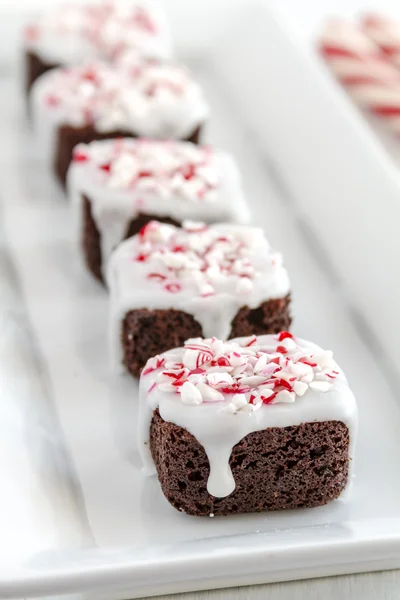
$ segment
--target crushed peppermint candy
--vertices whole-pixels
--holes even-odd
[[[182,348],[173,350],[149,360],[143,371],[142,376],[157,372],[153,385],[149,392],[158,387],[159,391],[177,394],[184,404],[198,405],[213,402],[223,402],[221,409],[229,413],[245,412],[250,413],[258,410],[264,405],[295,402],[297,397],[303,396],[307,391],[326,392],[333,389],[335,380],[340,373],[331,352],[320,350],[316,351],[300,346],[293,335],[288,332],[282,332],[276,336],[269,336],[273,342],[267,346],[262,344],[256,336],[225,342],[215,338],[209,339],[196,338],[188,340]]]
[[[57,40],[61,45],[64,39],[70,43],[75,40],[75,45],[82,45],[84,55],[112,59],[124,51],[133,49],[138,52],[152,54],[154,50],[154,38],[159,38],[166,34],[160,25],[158,17],[151,8],[143,3],[132,3],[115,0],[105,0],[95,3],[86,3],[66,2],[45,13],[35,22],[28,25],[24,31],[26,45],[40,45],[43,39]],[[166,40],[164,45],[170,43]]]
[[[156,194],[162,198],[177,196],[183,199],[195,202],[212,202],[218,199],[217,191],[220,185],[220,171],[215,150],[209,146],[198,146],[189,142],[152,140],[143,138],[137,140],[126,138],[113,141],[107,145],[99,143],[89,144],[81,144],[75,147],[73,155],[74,162],[85,162],[99,171],[105,186],[115,189],[135,190],[144,194],[149,193]]]
[[[147,272],[147,279],[172,294],[189,289],[202,298],[209,298],[221,292],[246,299],[252,292],[257,280],[265,281],[267,276],[274,277],[282,265],[281,255],[269,249],[263,231],[257,228],[221,225],[207,226],[203,223],[185,221],[181,228],[155,221],[151,221],[141,229],[136,239],[135,254],[132,258],[134,263],[141,263]],[[261,239],[266,249],[260,261],[259,251]]]
[[[57,68],[45,75],[43,101],[48,109],[61,111],[73,126],[95,125],[99,131],[122,130],[143,119],[150,119],[156,110],[168,110],[169,114],[185,103],[205,111],[206,107],[200,86],[193,80],[185,67],[179,64],[160,62],[154,59],[145,59],[135,54],[135,60],[131,59],[128,67],[121,61],[118,65],[96,60],[77,66]]]

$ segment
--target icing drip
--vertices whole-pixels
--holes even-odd
[[[149,361],[143,371],[140,386],[139,447],[145,467],[154,473],[154,467],[149,448],[149,428],[154,409],[158,408],[163,419],[187,429],[203,446],[210,462],[210,474],[207,486],[209,493],[216,497],[225,497],[234,491],[235,484],[229,465],[229,460],[233,447],[249,433],[272,427],[284,427],[313,421],[338,420],[344,422],[350,430],[350,459],[353,455],[357,418],[355,399],[348,386],[345,376],[334,361],[331,353],[282,331],[278,336],[254,336],[226,342],[214,338],[188,340],[184,347],[170,351]]]
[[[162,217],[169,217],[177,221],[199,219],[209,223],[225,221],[236,223],[248,223],[250,216],[242,190],[239,171],[232,157],[226,153],[211,147],[198,146],[188,142],[147,140],[126,138],[77,145],[68,177],[68,189],[76,215],[76,229],[80,232],[82,228],[81,220],[82,216],[81,204],[83,194],[90,199],[92,215],[100,232],[102,261],[105,265],[111,252],[123,239],[131,221],[140,213]]]
[[[111,295],[111,328],[113,359],[118,366],[121,362],[120,335],[121,322],[128,311],[138,308],[182,310],[192,315],[201,326],[205,337],[215,334],[222,339],[229,337],[231,322],[241,307],[257,308],[261,303],[274,298],[281,298],[287,295],[290,287],[287,272],[282,263],[282,256],[271,249],[261,229],[225,224],[207,226],[198,222],[184,222],[183,227],[179,228],[153,221],[143,228],[140,234],[122,243],[111,256],[107,277]]]
[[[171,43],[169,31],[165,16],[158,5],[150,2],[121,2],[117,0],[104,0],[94,4],[86,4],[64,3],[47,12],[26,27],[24,33],[24,40],[26,48],[38,54],[43,60],[68,65],[76,64],[90,58],[114,59],[127,50],[136,51],[142,56],[166,59],[171,56]]]

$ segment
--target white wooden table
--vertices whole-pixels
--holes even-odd
[[[313,600],[398,600],[400,591],[400,570],[343,576],[265,585],[211,591],[158,597],[159,600],[263,600]]]

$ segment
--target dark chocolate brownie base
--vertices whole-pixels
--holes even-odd
[[[142,368],[150,358],[170,349],[182,346],[188,338],[202,336],[202,329],[198,322],[188,313],[177,310],[158,310],[139,309],[128,312],[122,324],[121,339],[123,350],[125,366],[135,377],[139,377]]]
[[[116,130],[108,133],[101,133],[95,130],[93,126],[89,126],[77,128],[72,127],[68,125],[64,125],[59,127],[58,131],[54,161],[54,170],[57,177],[64,188],[65,186],[67,173],[72,157],[74,147],[80,143],[89,143],[93,141],[97,141],[121,137],[127,137],[131,138],[140,137],[130,132]],[[198,144],[200,140],[200,136],[202,127],[198,126],[185,140]]]
[[[25,86],[27,97],[33,84],[39,76],[40,76],[51,69],[60,66],[58,63],[47,63],[42,60],[38,55],[32,52],[25,52]]]
[[[154,310],[141,309],[128,312],[123,322],[121,343],[123,347],[124,363],[129,371],[137,378],[149,358],[173,348],[182,346],[186,339],[193,337],[204,336],[200,324],[190,315],[182,311],[166,310]],[[271,300],[265,302],[255,309],[244,307],[240,309],[232,323],[230,338],[251,335],[271,334],[289,330],[291,320],[289,311],[290,295],[284,298]],[[180,319],[176,321],[176,314],[180,314]],[[88,261],[88,255],[86,255],[87,264],[92,271]]]
[[[288,331],[292,320],[290,314],[290,294],[285,297],[277,299],[272,299],[261,304],[258,308],[252,309],[246,306],[241,308],[233,320],[231,332],[229,337],[232,338],[251,335],[272,334],[282,331]]]
[[[225,498],[215,498],[208,493],[206,487],[209,474],[209,463],[204,449],[194,437],[184,429],[162,419],[157,409],[153,416],[150,433],[150,445],[162,491],[169,502],[177,509],[191,515],[201,516],[253,512],[312,507],[323,505],[337,498],[346,485],[349,466],[349,434],[347,426],[339,421],[328,421],[281,428],[272,428],[249,434],[233,448],[230,464],[236,485],[234,492]]]
[[[91,209],[91,202],[87,196],[82,195],[82,221],[81,244],[86,265],[91,272],[99,281],[104,282],[102,272],[102,263],[101,248],[100,233],[94,220]],[[153,220],[157,220],[169,224],[180,226],[180,223],[168,217],[165,218],[154,215],[139,213],[135,219],[131,220],[123,239],[125,239],[138,233],[144,225]]]

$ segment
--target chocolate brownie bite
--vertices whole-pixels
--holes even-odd
[[[113,61],[124,51],[132,50],[147,58],[168,59],[172,56],[171,37],[165,14],[158,4],[144,0],[125,2],[117,0],[102,0],[95,3],[66,3],[58,4],[38,16],[25,27],[23,41],[25,60],[25,83],[27,93],[36,79],[51,68],[75,65],[96,58]]]
[[[99,61],[94,61],[80,66],[54,69],[42,75],[34,84],[31,91],[31,111],[34,130],[38,144],[38,149],[53,166],[56,175],[64,186],[68,168],[72,159],[73,149],[77,144],[119,137],[142,137],[156,139],[172,139],[199,142],[200,132],[208,114],[208,107],[200,87],[193,79],[187,69],[177,63],[164,63],[142,59],[136,55],[125,62],[112,65]]]
[[[333,359],[332,352],[323,350],[314,344],[294,337],[285,331],[277,335],[255,336],[224,342],[216,338],[188,340],[183,347],[165,353],[149,360],[141,375],[138,442],[140,454],[148,474],[157,474],[164,495],[174,508],[191,515],[208,516],[322,506],[340,497],[351,481],[357,425],[357,406],[344,374]]]
[[[290,288],[289,279],[280,254],[272,250],[261,229],[226,223],[209,225],[197,222],[184,222],[181,228],[151,220],[137,235],[126,240],[112,253],[107,270],[107,281],[110,292],[111,342],[112,358],[116,367],[123,365],[133,376],[138,376],[142,367],[151,356],[183,344],[188,337],[215,335],[223,340],[232,337],[238,329],[249,333],[273,333],[290,326]]]
[[[112,250],[124,239],[137,233],[148,222],[155,219],[179,226],[182,221],[195,219],[210,223],[223,221],[244,224],[249,222],[250,217],[241,186],[239,171],[232,157],[226,153],[209,146],[198,146],[190,142],[125,139],[80,144],[75,149],[68,177],[68,191],[76,212],[85,260],[89,269],[97,278],[102,279],[102,265],[106,263]]]

